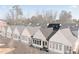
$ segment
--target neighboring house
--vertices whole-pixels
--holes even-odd
[[[4,21],[0,21],[0,35],[6,36],[5,35],[5,30],[7,26],[7,23]]]
[[[21,36],[21,42],[23,42],[29,45],[33,44],[32,43],[32,37],[35,33],[36,32],[37,32],[40,27],[34,27],[29,26],[25,27],[25,28],[22,33]]]
[[[49,41],[49,48],[48,48],[50,52],[64,53],[66,54],[67,53],[73,53],[73,50],[75,46],[75,43],[77,39],[74,35],[73,37],[73,34],[72,34],[70,29],[68,28],[63,28],[65,29],[61,29],[56,32],[55,35],[52,36]]]
[[[78,31],[79,25],[77,24],[61,24],[61,25],[60,29],[69,28],[70,28],[70,29],[72,33],[75,37],[78,37]]]
[[[17,25],[13,31],[12,39],[13,38],[15,40],[20,40],[20,34],[18,28],[17,27]]]
[[[76,42],[74,50],[75,53],[79,53],[79,28],[78,31],[78,40]]]
[[[7,30],[6,37],[8,38],[12,38],[12,31],[11,26],[8,25]]]
[[[0,35],[2,35],[2,28],[4,27],[0,26]]]
[[[5,26],[1,28],[0,34],[5,37],[6,35],[6,33],[7,27]]]
[[[0,27],[7,26],[7,23],[4,21],[0,21]]]
[[[52,34],[53,36],[53,29],[51,28],[41,28],[34,34],[33,39],[33,43],[32,44],[34,47],[43,48],[47,49],[48,47],[48,42],[51,36]]]
[[[23,31],[25,28],[25,26],[16,26],[19,33],[20,34],[16,36],[20,37],[18,39],[20,40],[25,38],[23,37],[22,39],[22,35],[21,35]]]

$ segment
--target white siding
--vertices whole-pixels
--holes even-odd
[[[10,27],[11,26],[8,26],[7,31],[7,36],[8,38],[12,38],[12,37],[11,34],[12,36],[12,31]]]
[[[21,36],[20,40],[21,38],[21,42],[26,43],[24,44],[30,45],[31,44],[31,40],[33,40],[29,37],[25,36]]]
[[[20,34],[17,28],[15,28],[13,32],[13,39],[16,40],[21,40],[19,39],[20,35]]]
[[[66,38],[62,33],[60,29],[56,34],[51,37],[49,41],[49,50],[52,51],[62,53],[66,52],[64,51],[64,46],[72,47],[72,45],[70,41],[68,39],[70,38]],[[61,52],[60,50],[51,48],[50,46],[52,46],[53,42],[57,42],[58,45],[59,43],[62,44],[62,48],[63,50]],[[68,35],[68,34],[67,33],[67,35]],[[52,42],[52,43],[51,44],[51,42]]]
[[[40,45],[38,44],[37,43],[38,39],[35,39],[33,40],[37,42],[35,44],[33,41],[32,45],[35,47],[39,48],[43,48],[43,42],[42,40]]]
[[[45,37],[40,30],[38,30],[33,37],[34,39],[35,37],[37,41],[40,40],[41,40],[41,45],[35,44],[33,42],[33,46],[36,47],[43,48],[43,41],[47,41]]]
[[[26,28],[25,28],[22,33],[21,35],[22,37],[21,36],[21,41],[25,43],[26,44],[30,45],[31,43],[31,39],[32,41],[31,35],[28,29]],[[24,37],[26,38],[23,38]]]
[[[7,38],[12,38],[12,33],[7,32]]]
[[[61,47],[59,45],[60,45],[60,44],[53,42],[50,41],[49,44],[50,42],[49,47],[49,51],[52,52],[63,53],[64,53],[64,45],[61,44]],[[59,49],[61,48],[61,50]]]
[[[2,27],[2,31],[1,35],[4,36],[5,36],[6,30],[6,28],[4,27]]]
[[[39,29],[38,32],[36,32],[34,36],[33,37],[33,38],[37,38],[43,41],[46,41],[46,38],[45,37]]]
[[[31,35],[28,29],[25,28],[22,33],[22,36],[25,36],[30,37]]]

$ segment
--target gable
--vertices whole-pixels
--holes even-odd
[[[25,36],[29,36],[30,37],[31,36],[27,28],[25,28],[22,33],[21,35]]]
[[[61,31],[64,36],[66,37],[69,42],[72,42],[70,43],[74,45],[77,39],[75,36],[74,37],[70,29],[68,28],[64,28],[66,29],[62,29],[62,31]]]
[[[51,37],[49,41],[52,41],[60,43],[65,45],[72,46],[71,42],[68,41],[68,38],[67,40],[63,34],[62,34],[60,30],[58,32]]]
[[[34,38],[40,39],[41,40],[46,41],[46,38],[45,37],[40,30],[38,30],[33,37]]]
[[[19,25],[15,27],[18,29],[19,33],[22,33],[25,27],[26,26],[23,26]]]
[[[8,27],[7,30],[7,32],[12,33],[12,31],[10,27]]]
[[[40,30],[45,37],[48,38],[48,37],[53,31],[53,29],[49,28],[40,28]]]
[[[20,35],[20,34],[17,28],[15,28],[13,32],[13,34],[15,34]]]
[[[32,36],[40,29],[37,27],[27,27],[23,30],[22,35],[31,37]]]

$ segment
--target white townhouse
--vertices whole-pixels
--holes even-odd
[[[7,23],[3,21],[0,21],[0,35],[5,36],[6,31]]]
[[[16,25],[13,31],[12,38],[15,40],[20,40],[20,34],[18,29]]]
[[[6,37],[8,38],[12,38],[12,27],[8,25],[6,32]]]
[[[48,48],[48,42],[50,38],[53,34],[53,29],[51,28],[40,28],[33,36],[33,41],[32,45],[35,47],[43,49],[43,48],[46,49]]]
[[[63,29],[59,29],[49,40],[49,47],[48,48],[50,52],[55,52],[63,54],[66,54],[73,53],[74,47],[75,47],[75,43],[77,39],[76,37],[72,35],[72,33],[69,28],[65,28]]]
[[[0,36],[1,34],[4,38],[6,35],[7,26],[3,26],[5,27],[2,27],[0,31]]]
[[[76,40],[76,42],[74,50],[75,53],[79,53],[79,27],[78,29],[77,33],[78,32],[77,36],[78,40]]]
[[[26,43],[24,44],[31,45],[32,43],[32,36],[37,32],[40,27],[36,27],[29,26],[25,27],[25,28],[22,33],[21,36],[21,42]]]
[[[18,36],[18,40],[22,41],[20,40],[25,38],[22,38],[22,33],[25,28],[25,26],[19,26],[21,25],[17,26],[16,26],[18,31],[17,38]]]

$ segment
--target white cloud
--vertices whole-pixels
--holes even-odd
[[[78,8],[78,6],[77,5],[73,5],[73,6],[70,7],[72,8]]]

